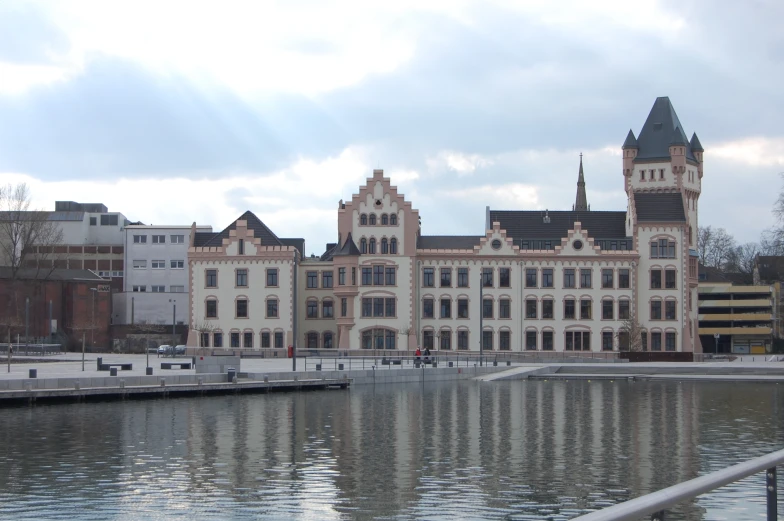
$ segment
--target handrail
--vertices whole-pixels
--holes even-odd
[[[763,471],[767,471],[768,519],[776,519],[776,466],[784,463],[784,449],[775,452],[663,489],[604,509],[586,514],[572,519],[572,521],[628,521],[637,520],[642,516],[658,513],[682,501],[693,498],[704,493]]]

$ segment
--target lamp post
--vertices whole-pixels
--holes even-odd
[[[714,350],[715,354],[718,354],[719,352],[719,345],[720,335],[719,333],[715,333],[714,336],[715,341],[715,345]]]
[[[173,307],[172,326],[172,345],[175,349],[177,344],[176,339],[175,325],[176,323],[176,299],[169,299],[169,302],[172,303]]]
[[[95,296],[97,292],[97,288],[89,288],[92,293],[92,310],[91,333],[91,340],[92,348],[95,349],[94,340],[94,331],[96,327],[95,316]]]
[[[480,268],[480,283],[479,287],[480,295],[479,301],[480,309],[479,315],[480,325],[479,337],[480,349],[480,368],[483,364],[483,311],[484,313],[483,304],[483,288],[484,284],[483,275]]]

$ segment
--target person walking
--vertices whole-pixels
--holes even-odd
[[[421,351],[419,347],[418,346],[415,352],[415,359],[417,362],[421,360]]]

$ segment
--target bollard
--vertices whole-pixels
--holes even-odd
[[[437,367],[437,361],[434,360],[432,363],[432,367],[434,368]]]
[[[448,367],[451,367],[449,368],[453,367],[453,362],[451,361],[448,362]]]
[[[498,362],[497,361],[493,361],[493,366],[497,366],[498,364]]]
[[[344,370],[344,365],[343,363],[339,363],[338,366],[338,370]]]
[[[36,379],[37,377],[37,369],[29,369],[29,378],[32,379]]]
[[[115,377],[117,376],[117,368],[115,367],[111,367],[110,370],[110,376]]]
[[[509,360],[507,360],[506,364],[507,366],[511,366],[511,361]]]
[[[321,371],[322,365],[323,364],[316,364],[316,371]]]
[[[231,367],[227,367],[227,380],[228,382],[232,382],[236,376],[236,372],[235,368]]]
[[[147,367],[146,370],[146,375],[151,376],[149,375],[153,375],[153,368],[151,367]]]

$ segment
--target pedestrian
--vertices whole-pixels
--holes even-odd
[[[428,362],[430,359],[431,353],[429,347],[426,347],[425,351],[424,352],[425,362]]]
[[[420,361],[421,359],[421,351],[419,347],[418,346],[415,352],[415,357],[416,361]]]

